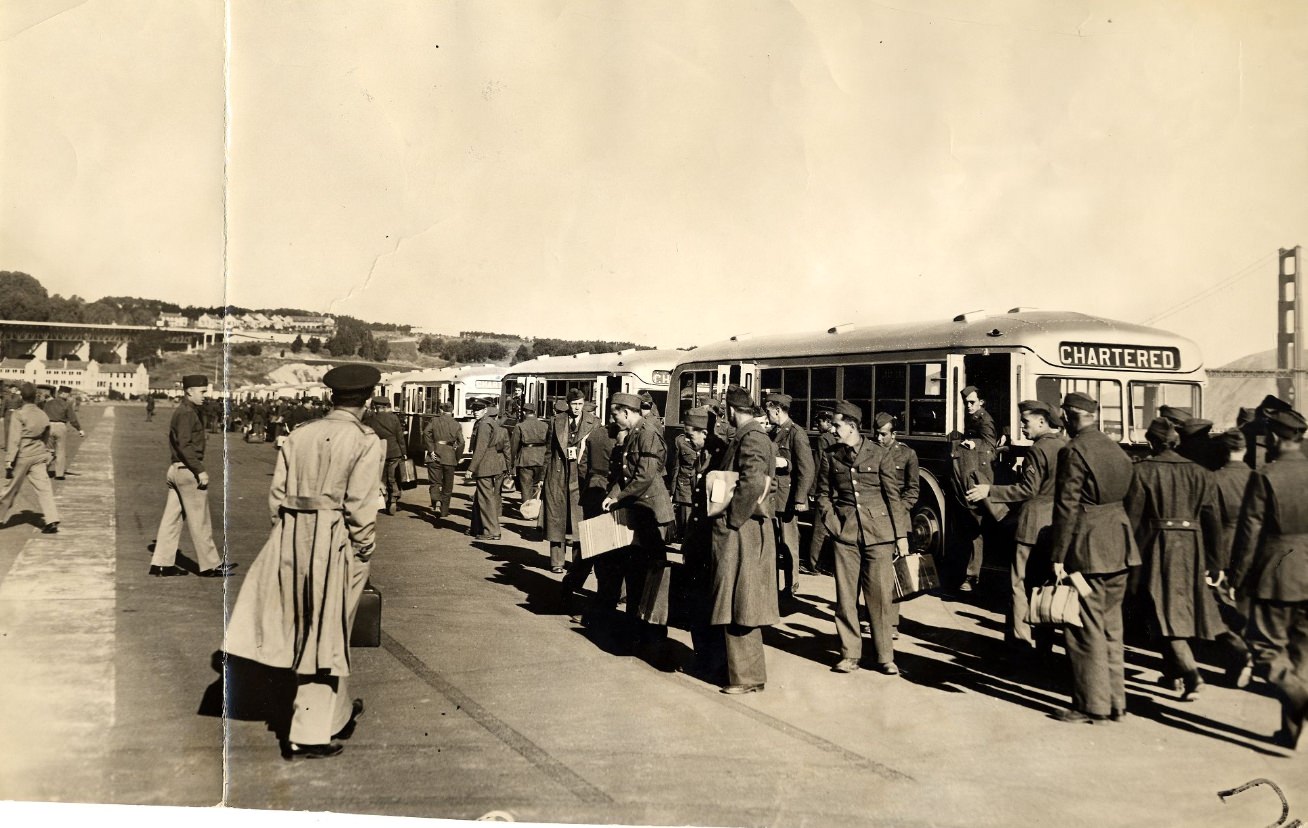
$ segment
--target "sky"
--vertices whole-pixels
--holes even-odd
[[[1071,309],[1168,328],[1198,341],[1211,367],[1275,345],[1276,249],[1308,242],[1308,3],[1290,2],[897,2],[614,2],[279,0],[8,0],[0,6],[0,269],[24,270],[63,295],[143,295],[188,304],[301,307],[448,332],[474,330],[684,346],[747,332],[821,330],[838,323],[937,319],[980,308]]]

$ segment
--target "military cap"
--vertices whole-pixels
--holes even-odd
[[[725,398],[725,402],[729,406],[741,409],[752,410],[754,407],[754,402],[748,391],[741,387],[733,385],[728,388]]]
[[[789,409],[793,401],[793,396],[780,392],[770,392],[765,399],[765,404],[770,404],[775,405],[783,409]]]
[[[567,401],[569,402],[581,400],[585,400],[586,396],[580,389],[574,388],[567,391]]]
[[[1218,438],[1223,444],[1228,451],[1244,451],[1246,448],[1246,441],[1243,432],[1236,428],[1232,428],[1223,432]]]
[[[553,409],[555,413],[564,413],[569,411],[569,407],[568,403],[562,400],[556,400],[553,405]]]
[[[1046,419],[1049,424],[1057,428],[1061,428],[1063,424],[1062,418],[1055,406],[1047,402],[1040,400],[1024,400],[1019,403],[1018,408],[1020,413],[1035,412],[1042,414]]]
[[[387,397],[383,396],[374,396],[372,399],[372,403],[375,405],[380,405],[389,406],[390,402]]]
[[[874,420],[875,428],[878,430],[888,424],[894,425],[895,417],[887,412],[879,412],[875,415]]]
[[[1175,426],[1179,427],[1192,419],[1192,413],[1187,409],[1168,405],[1164,405],[1159,407],[1157,415],[1172,422]]]
[[[1080,392],[1071,392],[1066,394],[1062,402],[1062,408],[1074,408],[1092,413],[1097,413],[1098,409],[1098,402],[1093,398]]]
[[[1192,418],[1179,427],[1180,432],[1187,437],[1192,437],[1200,435],[1204,435],[1210,432],[1213,424],[1210,420],[1199,418]]]
[[[1160,416],[1153,419],[1150,424],[1146,432],[1146,436],[1156,441],[1166,443],[1175,441],[1176,437],[1175,427],[1169,419]]]
[[[636,410],[640,410],[640,398],[634,394],[620,392],[613,394],[610,398],[610,405],[623,406]]]
[[[976,393],[980,397],[981,395],[979,389],[974,385],[968,385],[961,390],[960,395],[965,398],[972,393]]]
[[[594,402],[589,400],[584,403],[583,408],[583,412],[595,412],[598,407]],[[566,404],[565,407],[566,410]]]
[[[1279,436],[1295,436],[1303,433],[1308,426],[1303,415],[1292,409],[1286,409],[1272,411],[1266,415],[1269,425]]]
[[[1293,410],[1292,406],[1287,402],[1278,397],[1268,394],[1258,406],[1261,413],[1265,416],[1270,412],[1277,411],[1286,411]]]
[[[1236,419],[1236,426],[1240,427],[1253,422],[1257,419],[1258,415],[1257,409],[1253,408],[1241,407],[1238,411]]]
[[[707,408],[695,408],[688,411],[685,416],[683,421],[684,427],[707,430],[709,417]]]
[[[372,388],[380,382],[381,376],[379,371],[375,367],[361,364],[349,364],[335,367],[328,371],[322,378],[322,382],[334,391],[339,392],[359,391]]]
[[[183,390],[194,387],[205,387],[210,384],[208,379],[205,375],[199,374],[190,374],[183,376],[182,381]]]
[[[862,412],[859,407],[847,401],[841,400],[836,403],[835,409],[835,413],[841,416],[843,420],[856,422],[861,424],[862,420]]]
[[[478,411],[487,408],[486,403],[482,400],[474,398],[468,401],[466,406],[469,411]]]
[[[814,414],[814,420],[821,420],[826,419],[828,420],[833,419],[833,412],[830,408],[818,408]]]
[[[641,390],[637,395],[643,404],[653,404],[653,399],[652,394],[647,390]]]
[[[498,416],[499,412],[498,405],[486,405],[486,412],[487,416]]]
[[[68,386],[59,386],[58,393],[72,393],[72,388]]]

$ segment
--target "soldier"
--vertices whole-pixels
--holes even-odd
[[[222,561],[214,542],[208,503],[209,477],[205,468],[206,433],[201,416],[201,408],[209,381],[204,375],[185,375],[182,381],[184,397],[175,410],[170,423],[169,438],[171,462],[166,478],[167,489],[165,505],[153,546],[153,555],[148,574],[158,577],[185,575],[186,571],[175,565],[183,521],[187,525],[195,550],[200,577],[228,577],[238,564]]]
[[[301,404],[290,408],[285,417],[286,428],[288,433],[303,424],[316,418],[313,406],[313,399],[307,395],[301,397]]]
[[[522,411],[523,418],[512,430],[510,442],[510,455],[517,474],[518,489],[522,502],[535,497],[537,488],[542,482],[542,473],[545,460],[545,449],[548,437],[548,426],[536,416],[536,411],[524,407]]]
[[[60,481],[65,479],[67,464],[68,442],[67,434],[70,424],[80,437],[85,437],[77,417],[76,411],[70,399],[73,390],[67,386],[60,386],[56,396],[46,403],[44,411],[50,422],[50,446],[54,456],[53,476]]]
[[[1176,449],[1177,454],[1211,471],[1215,471],[1223,466],[1227,459],[1226,453],[1221,444],[1211,438],[1212,421],[1200,418],[1192,418],[1176,429],[1179,437],[1179,443]]]
[[[226,653],[296,673],[297,685],[290,728],[282,747],[284,759],[337,756],[344,749],[336,740],[349,738],[364,707],[362,699],[349,700],[348,684],[352,673],[348,639],[374,551],[380,474],[385,461],[384,441],[360,421],[367,401],[381,374],[367,365],[345,365],[330,370],[322,380],[333,391],[333,409],[325,418],[302,425],[289,436],[277,459],[269,500],[274,528],[255,561],[235,603],[224,645]]]
[[[1232,599],[1229,575],[1235,536],[1243,500],[1253,471],[1245,462],[1246,442],[1243,432],[1236,427],[1224,432],[1219,439],[1227,455],[1227,461],[1215,474],[1220,517],[1222,521],[1222,537],[1219,547],[1218,576],[1216,596],[1226,629],[1218,634],[1218,641],[1226,653],[1228,683],[1238,688],[1246,687],[1251,679],[1253,663],[1249,648],[1237,631],[1243,631],[1248,617]]]
[[[579,500],[580,492],[580,479],[578,465],[587,437],[592,430],[599,427],[598,418],[584,411],[586,402],[585,396],[579,389],[571,389],[569,393],[565,411],[556,414],[551,421],[547,440],[549,449],[546,462],[542,495],[546,538],[550,545],[551,571],[558,574],[564,572],[565,545],[574,541],[581,517]]]
[[[21,408],[23,404],[19,385],[10,385],[0,390],[0,405],[3,411],[3,436],[0,436],[0,448],[7,448],[7,438],[12,417],[15,411]]]
[[[0,496],[0,526],[9,520],[18,495],[26,482],[35,493],[42,514],[44,534],[58,533],[59,516],[47,470],[51,457],[47,444],[49,433],[49,420],[41,409],[36,406],[36,388],[30,383],[22,383],[19,389],[19,397],[23,405],[10,414],[5,452],[5,475],[9,485]]]
[[[643,390],[637,395],[641,402],[640,411],[642,416],[646,417],[651,419],[660,431],[665,428],[665,422],[651,393],[647,390]]]
[[[1304,417],[1293,409],[1270,411],[1266,414],[1267,465],[1253,475],[1243,501],[1232,554],[1231,579],[1241,595],[1252,602],[1246,638],[1254,653],[1256,671],[1277,689],[1282,705],[1281,727],[1272,738],[1277,745],[1298,750],[1308,709],[1308,495],[1308,458],[1303,454]]]
[[[973,454],[961,454],[962,468],[966,470],[961,484],[963,491],[976,485],[989,485],[993,483],[993,465],[998,443],[998,431],[993,419],[985,407],[985,402],[976,386],[969,385],[962,390],[961,394],[966,410],[962,449]],[[964,578],[958,589],[962,592],[970,592],[977,586],[983,562],[984,547],[983,516],[979,508],[971,511],[971,522],[965,524],[971,537],[972,547]]]
[[[394,514],[402,494],[398,477],[398,465],[404,458],[402,427],[398,417],[391,409],[390,400],[384,396],[377,396],[372,399],[372,410],[364,413],[362,421],[386,444],[385,461],[382,478],[385,489],[385,510],[387,514]]]
[[[147,422],[152,422],[156,406],[156,400],[153,394],[148,394],[145,401],[146,419]]]
[[[893,454],[860,434],[862,411],[855,405],[844,400],[837,402],[835,414],[838,441],[821,457],[817,485],[818,508],[835,542],[836,602],[835,619],[842,657],[832,670],[850,674],[860,667],[862,642],[857,609],[860,592],[866,602],[876,659],[871,668],[885,675],[898,675],[892,651],[894,556],[908,554],[909,519],[900,497],[901,477],[895,468]]]
[[[1133,462],[1115,441],[1098,428],[1098,402],[1087,395],[1071,391],[1062,401],[1063,414],[1070,440],[1058,454],[1051,539],[1051,553],[1054,577],[1061,582],[1070,573],[1081,572],[1091,592],[1081,600],[1082,627],[1070,625],[1065,628],[1067,649],[1073,672],[1072,706],[1057,713],[1057,720],[1068,723],[1095,723],[1110,719],[1116,721],[1126,715],[1122,607],[1130,569],[1142,562],[1123,503],[1133,478]]]
[[[1162,639],[1163,682],[1166,687],[1178,680],[1182,683],[1182,700],[1194,700],[1204,685],[1190,646],[1190,639],[1212,640],[1223,628],[1218,609],[1205,582],[1205,573],[1215,582],[1219,566],[1221,530],[1215,482],[1210,472],[1175,451],[1179,438],[1170,422],[1160,417],[1151,422],[1146,435],[1153,455],[1135,466],[1133,481],[1124,503],[1143,559],[1143,585],[1150,604],[1153,631]]]
[[[508,435],[495,418],[499,411],[478,400],[468,404],[477,419],[471,442],[471,457],[467,471],[467,479],[475,482],[476,489],[474,497],[471,522],[467,533],[479,540],[496,541],[501,539],[500,524],[502,506],[501,484],[508,467]]]
[[[426,457],[430,505],[435,519],[450,515],[450,503],[457,465],[464,452],[464,436],[459,423],[451,416],[452,404],[443,403],[438,406],[437,414],[426,423],[422,433]]]
[[[801,561],[799,515],[808,511],[810,490],[813,484],[815,468],[807,433],[790,418],[789,409],[793,400],[790,395],[775,392],[767,395],[765,409],[768,420],[775,428],[772,438],[776,455],[775,477],[777,484],[775,495],[776,517],[779,545],[783,548],[786,559],[784,593],[792,599],[795,595]]]
[[[621,594],[623,577],[626,569],[626,550],[622,549],[575,561],[562,579],[563,595],[574,623],[590,625],[603,616],[613,617]],[[583,520],[594,517],[604,512],[602,505],[612,485],[611,472],[615,455],[620,466],[621,449],[620,442],[625,435],[616,422],[606,427],[593,428],[587,436],[585,450],[581,452],[578,467],[581,483],[579,502]],[[595,599],[591,609],[584,616],[581,612],[579,595],[593,569],[597,582]]]
[[[808,551],[807,561],[801,564],[800,573],[805,575],[822,574],[831,574],[830,570],[824,569],[824,554],[829,536],[822,514],[819,513],[813,520],[813,529]],[[825,451],[837,442],[832,410],[819,409],[815,415],[815,426],[818,432],[818,440],[815,467]]]
[[[727,391],[725,403],[734,427],[721,467],[738,474],[730,502],[712,521],[712,605],[709,624],[724,627],[728,683],[720,692],[731,694],[762,692],[766,681],[765,652],[761,628],[780,621],[775,571],[775,534],[770,524],[775,510],[769,493],[770,479],[776,468],[774,447],[757,420],[762,414],[746,390],[734,385]]]
[[[686,605],[695,663],[693,671],[716,683],[721,681],[721,671],[725,668],[722,636],[714,636],[710,623],[712,560],[712,523],[707,514],[706,476],[709,471],[718,468],[727,446],[712,432],[709,409],[697,408],[687,412],[681,421],[685,431],[677,440],[684,439],[691,453],[684,474],[679,476],[686,488],[684,495],[689,501],[682,532],[681,550],[684,560],[678,596]]]
[[[996,486],[981,484],[968,490],[967,497],[971,503],[986,499],[998,503],[1022,503],[1015,535],[1016,546],[1011,572],[1011,590],[1006,639],[1021,659],[1037,647],[1037,636],[1027,622],[1029,573],[1033,573],[1037,582],[1043,581],[1049,569],[1048,549],[1059,454],[1067,442],[1060,416],[1051,404],[1038,400],[1026,400],[1019,403],[1023,434],[1032,442],[1017,482],[1010,485]],[[1040,640],[1042,648],[1052,647],[1052,641]]]

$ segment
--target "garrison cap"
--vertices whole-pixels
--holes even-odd
[[[350,364],[334,367],[323,376],[321,381],[334,391],[339,392],[359,391],[373,388],[380,382],[381,374],[375,367],[359,364]]]
[[[895,417],[887,412],[878,412],[874,418],[875,429],[879,430],[886,425],[889,424],[893,425],[895,421]]]
[[[965,398],[972,393],[976,393],[980,397],[981,395],[979,389],[974,385],[968,385],[961,390],[960,395]]]
[[[1293,410],[1291,404],[1274,395],[1268,394],[1258,406],[1261,413],[1265,416],[1274,411],[1288,411]]]
[[[1047,402],[1040,400],[1024,400],[1018,403],[1019,413],[1034,412],[1042,414],[1050,425],[1056,428],[1062,428],[1063,424],[1062,418],[1055,406]]]
[[[623,406],[635,410],[639,410],[641,402],[640,397],[634,394],[620,392],[613,394],[610,398],[610,405]]]
[[[1097,413],[1099,405],[1097,401],[1088,395],[1078,392],[1071,392],[1066,394],[1062,402],[1062,408],[1074,408],[1091,413]]]
[[[744,388],[734,385],[729,387],[725,397],[725,401],[728,406],[752,411],[754,407],[754,402],[749,393]]]
[[[486,405],[486,410],[487,416],[496,416],[499,414],[499,410],[498,405]]]
[[[1308,426],[1302,414],[1292,409],[1288,409],[1273,411],[1266,415],[1270,426],[1278,435],[1287,436],[1296,436],[1303,433]]]
[[[466,405],[467,409],[471,411],[478,411],[487,408],[487,404],[483,400],[474,398],[468,401]]]
[[[1246,441],[1243,432],[1236,428],[1232,428],[1223,432],[1218,438],[1228,451],[1244,451],[1246,448]]]
[[[684,427],[706,430],[708,427],[709,416],[707,408],[695,408],[688,411],[685,416],[683,421]]]
[[[1158,412],[1158,416],[1168,420],[1175,426],[1180,427],[1192,419],[1192,414],[1188,409],[1167,405],[1159,406]]]
[[[569,403],[573,401],[586,400],[586,396],[580,389],[574,388],[567,391],[567,400]]]
[[[765,404],[773,404],[783,409],[789,409],[793,401],[793,396],[780,392],[773,392],[768,394],[765,400]]]
[[[823,407],[816,410],[814,414],[814,420],[821,420],[826,419],[828,420],[833,419],[833,412],[831,409]]]
[[[597,411],[598,407],[596,403],[592,401],[588,400],[583,404],[583,412],[593,412]]]
[[[59,386],[58,393],[72,393],[72,388],[68,386]]]
[[[1194,437],[1208,434],[1211,430],[1213,423],[1209,420],[1198,418],[1192,418],[1179,427],[1179,431],[1186,437]]]
[[[651,393],[647,390],[642,390],[637,394],[643,405],[653,405],[653,398]]]
[[[835,413],[839,415],[845,420],[851,420],[857,423],[861,424],[863,414],[859,407],[845,400],[836,402]]]
[[[1146,432],[1147,437],[1157,441],[1165,443],[1170,442],[1175,442],[1177,436],[1175,428],[1170,420],[1161,416],[1153,419],[1150,424]]]
[[[1257,409],[1244,407],[1240,407],[1238,411],[1236,419],[1236,426],[1241,427],[1253,422],[1257,419],[1258,415]]]
[[[390,406],[390,402],[387,397],[383,396],[374,396],[372,399],[372,403],[376,405]]]
[[[561,399],[554,401],[553,407],[554,413],[564,413],[568,411],[569,407],[568,403]]]
[[[183,390],[194,387],[205,387],[209,385],[209,380],[205,375],[199,374],[190,374],[183,376],[182,381]]]

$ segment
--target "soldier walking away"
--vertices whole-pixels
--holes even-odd
[[[448,403],[441,403],[436,415],[429,420],[423,430],[423,441],[426,454],[426,466],[429,484],[428,490],[431,508],[436,518],[447,517],[450,511],[450,503],[457,465],[464,452],[464,438],[460,424],[451,416],[452,406]]]
[[[273,530],[254,562],[236,600],[224,644],[224,652],[275,668],[295,671],[297,685],[290,728],[282,746],[283,758],[325,758],[340,754],[364,708],[363,699],[350,700],[348,688],[352,672],[349,638],[374,551],[380,475],[385,459],[384,441],[360,421],[367,401],[381,375],[374,367],[350,364],[329,370],[322,380],[332,391],[333,409],[324,417],[302,425],[289,436],[277,459],[269,498]]]
[[[53,475],[57,480],[64,480],[66,476],[68,448],[68,430],[69,426],[76,430],[80,438],[85,436],[78,420],[75,408],[71,400],[72,389],[67,386],[60,386],[56,396],[45,403],[44,411],[50,422],[50,447],[54,456]]]
[[[372,410],[364,412],[363,423],[372,429],[386,445],[385,462],[382,477],[385,490],[385,510],[387,514],[394,514],[401,497],[401,492],[398,476],[398,465],[404,458],[402,431],[398,416],[390,410],[390,400],[384,396],[377,396],[372,399]]]
[[[468,479],[476,483],[470,528],[467,533],[479,540],[495,541],[501,539],[500,521],[502,506],[501,484],[508,467],[508,435],[496,419],[497,409],[487,407],[478,400],[469,404],[477,418],[471,442],[471,457],[467,472]]]
[[[169,439],[171,462],[166,477],[166,500],[155,540],[149,574],[158,577],[185,575],[186,571],[175,565],[183,522],[187,526],[195,550],[200,577],[227,577],[238,564],[221,560],[214,541],[208,502],[209,477],[205,468],[206,432],[200,412],[210,380],[202,374],[185,375],[182,380],[184,396],[174,412],[170,422]]]
[[[543,467],[545,462],[545,449],[548,437],[548,426],[536,416],[536,412],[528,408],[521,408],[522,419],[513,429],[510,440],[510,454],[516,473],[517,485],[521,502],[536,497],[537,488],[542,482]]]
[[[19,397],[23,405],[11,413],[5,451],[5,476],[9,485],[0,496],[0,526],[8,522],[18,495],[26,482],[36,495],[43,520],[43,532],[47,534],[57,533],[60,519],[47,470],[51,457],[47,444],[49,433],[49,421],[44,413],[36,404],[36,388],[30,383],[22,383],[19,389]]]
[[[785,562],[783,592],[789,598],[795,597],[801,560],[799,517],[809,509],[809,494],[814,481],[815,465],[807,433],[791,419],[789,411],[793,400],[791,396],[783,393],[770,393],[765,400],[765,410],[768,420],[775,428],[772,438],[776,452],[775,489],[776,523],[779,551]]]
[[[1065,630],[1067,651],[1071,662],[1073,678],[1072,705],[1054,717],[1065,723],[1093,723],[1124,718],[1126,710],[1122,608],[1130,569],[1142,562],[1123,503],[1133,478],[1133,463],[1119,445],[1098,428],[1098,402],[1084,393],[1074,392],[1066,395],[1061,406],[1070,440],[1058,455],[1051,546],[1054,577],[1060,581],[1072,573],[1081,573],[1091,592],[1081,600],[1082,627],[1068,625]]]
[[[146,417],[146,422],[152,422],[156,406],[156,401],[154,396],[151,394],[146,397],[145,403]]]
[[[1233,583],[1230,579],[1231,560],[1236,532],[1244,497],[1254,471],[1245,462],[1247,447],[1245,435],[1239,428],[1230,428],[1218,437],[1228,460],[1215,474],[1220,515],[1222,522],[1222,537],[1219,549],[1218,580],[1213,586],[1215,595],[1226,629],[1218,634],[1218,660],[1225,662],[1227,683],[1238,688],[1246,687],[1251,680],[1253,663],[1250,651],[1241,634],[1247,625],[1247,607],[1234,599]]]

